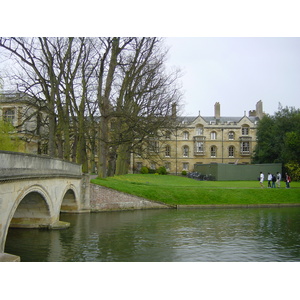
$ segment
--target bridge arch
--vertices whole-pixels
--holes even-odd
[[[11,210],[8,221],[9,227],[14,227],[37,228],[49,225],[55,221],[54,218],[53,205],[49,195],[47,191],[40,185],[33,185],[22,191],[15,201],[14,205]]]
[[[60,211],[63,212],[78,211],[79,209],[79,196],[76,189],[74,185],[70,184],[68,185],[67,185],[62,194],[61,204]]]

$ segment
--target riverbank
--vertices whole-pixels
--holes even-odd
[[[225,205],[229,206],[266,205],[281,205],[300,204],[300,183],[292,181],[290,190],[285,188],[285,182],[281,182],[281,188],[267,188],[267,182],[265,182],[265,188],[261,189],[258,181],[199,181],[180,176],[145,174],[127,174],[129,175],[118,176],[101,179],[97,178],[91,180],[92,183],[136,196],[174,206],[193,206],[197,205],[206,206],[220,206]]]

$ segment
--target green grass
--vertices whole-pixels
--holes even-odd
[[[198,181],[184,177],[167,175],[167,176],[148,174],[130,174],[126,175],[111,177],[104,179],[94,179],[90,182],[120,191],[138,196],[151,200],[158,201],[171,205],[250,205],[273,204],[283,204],[300,203],[300,182],[291,182],[291,189],[285,189],[285,182],[281,182],[281,188],[272,189],[268,188],[261,189],[258,181]],[[267,182],[265,182],[265,187],[267,186]]]

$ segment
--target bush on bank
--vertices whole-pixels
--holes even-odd
[[[120,191],[142,197],[151,200],[163,202],[172,205],[248,205],[271,204],[287,204],[300,203],[300,183],[292,181],[290,190],[285,188],[285,182],[281,182],[281,188],[267,188],[267,181],[265,184],[265,188],[261,189],[258,181],[199,181],[185,177],[168,175],[169,176],[156,176],[152,174],[129,174],[126,175],[111,177],[103,179],[92,179],[92,183],[104,186]]]

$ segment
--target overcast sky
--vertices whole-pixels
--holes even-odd
[[[169,64],[177,66],[183,71],[182,83],[184,94],[184,115],[198,115],[200,109],[202,116],[213,116],[215,102],[220,102],[221,108],[221,116],[242,116],[245,111],[253,110],[258,100],[263,100],[263,110],[267,113],[272,114],[277,111],[279,102],[284,106],[294,106],[299,109],[300,91],[300,38],[276,37],[265,38],[261,37],[256,38],[250,37],[223,37],[219,38],[213,37],[177,38],[166,38],[166,44],[170,46],[169,55]]]

